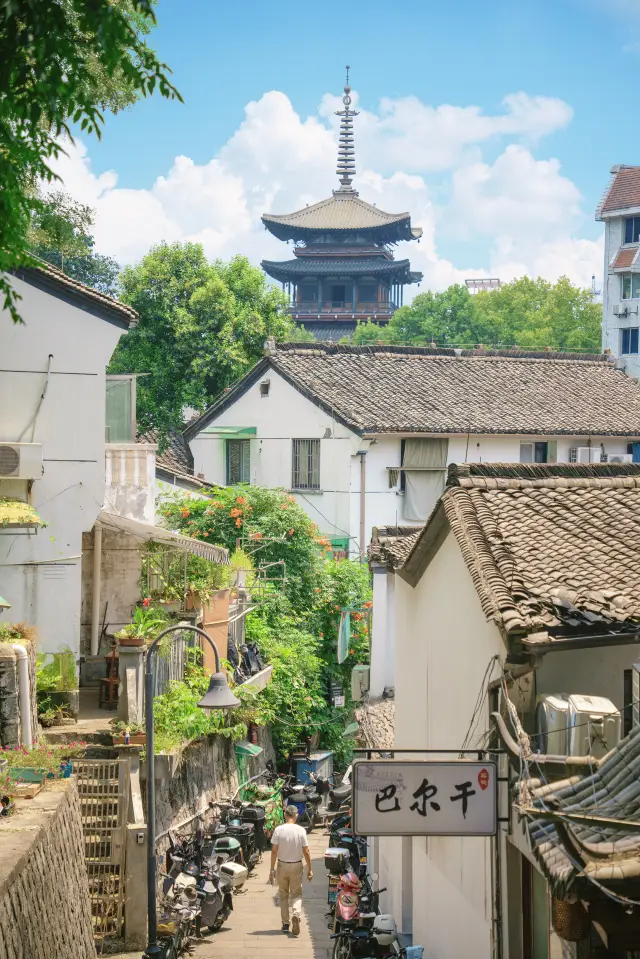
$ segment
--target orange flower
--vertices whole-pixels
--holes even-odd
[[[367,601],[366,603],[365,601],[364,607],[368,609],[372,607],[373,606],[373,602],[371,601]]]
[[[231,518],[242,516],[242,510],[238,508],[233,508],[230,512],[229,514]]]
[[[244,505],[246,502],[246,498],[241,496],[236,498],[236,503],[240,505]]]
[[[284,510],[286,510],[289,508],[287,503],[281,503],[280,508]]]
[[[363,614],[361,613],[355,612],[357,613],[353,613],[352,616],[354,620],[360,620],[363,618]]]
[[[356,652],[352,649],[349,650],[349,655],[352,655],[352,657],[355,653]]]
[[[320,588],[319,587],[315,587],[314,590],[315,593],[319,593],[320,592]]]
[[[250,534],[250,538],[254,540],[262,540],[263,536],[263,532],[257,531],[259,532],[254,532]]]
[[[209,532],[208,531],[204,531],[203,535],[204,537],[208,537],[209,536]]]
[[[287,497],[287,501],[293,503],[295,503],[295,497],[294,497],[290,495],[288,496]]]
[[[184,518],[188,518],[190,515],[190,511],[189,509],[186,509],[182,510],[182,515]]]
[[[295,528],[294,530],[293,528],[289,530],[288,534],[289,536],[293,536],[295,532]]]
[[[242,526],[242,522],[241,518],[237,517],[235,521],[235,525],[239,528]]]
[[[224,508],[224,504],[222,502],[218,501],[213,501],[211,505],[214,509]]]

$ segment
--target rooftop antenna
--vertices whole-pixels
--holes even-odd
[[[351,88],[349,84],[349,74],[350,66],[346,65],[346,79],[342,101],[344,108],[336,113],[341,119],[337,167],[336,171],[340,181],[340,188],[333,193],[348,193],[358,195],[352,186],[352,179],[355,174],[355,155],[353,129],[353,118],[358,115],[358,111],[351,110]]]

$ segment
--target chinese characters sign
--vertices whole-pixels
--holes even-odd
[[[369,836],[384,835],[494,835],[497,829],[497,775],[495,762],[444,761],[411,761],[377,760],[355,762],[353,769],[353,814],[354,830],[357,834]]]

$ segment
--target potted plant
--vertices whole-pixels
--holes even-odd
[[[110,723],[114,745],[146,745],[146,734],[144,726],[140,724],[114,719]]]
[[[42,742],[29,749],[23,746],[12,749],[4,749],[2,755],[7,761],[7,771],[11,780],[34,783],[43,783],[46,779],[61,778],[66,778],[71,775],[72,768],[70,760],[74,757],[82,755],[85,749],[85,744],[81,742],[66,744],[49,744]]]
[[[114,636],[121,646],[143,646],[157,634],[166,625],[167,619],[166,615],[163,611],[149,605],[149,601],[144,599],[142,607],[137,607],[134,613],[133,621]]]

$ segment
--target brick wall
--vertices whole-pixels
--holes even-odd
[[[20,802],[14,816],[0,821],[0,955],[3,959],[94,959],[95,955],[78,795],[73,780],[63,780],[52,785],[33,800]]]

